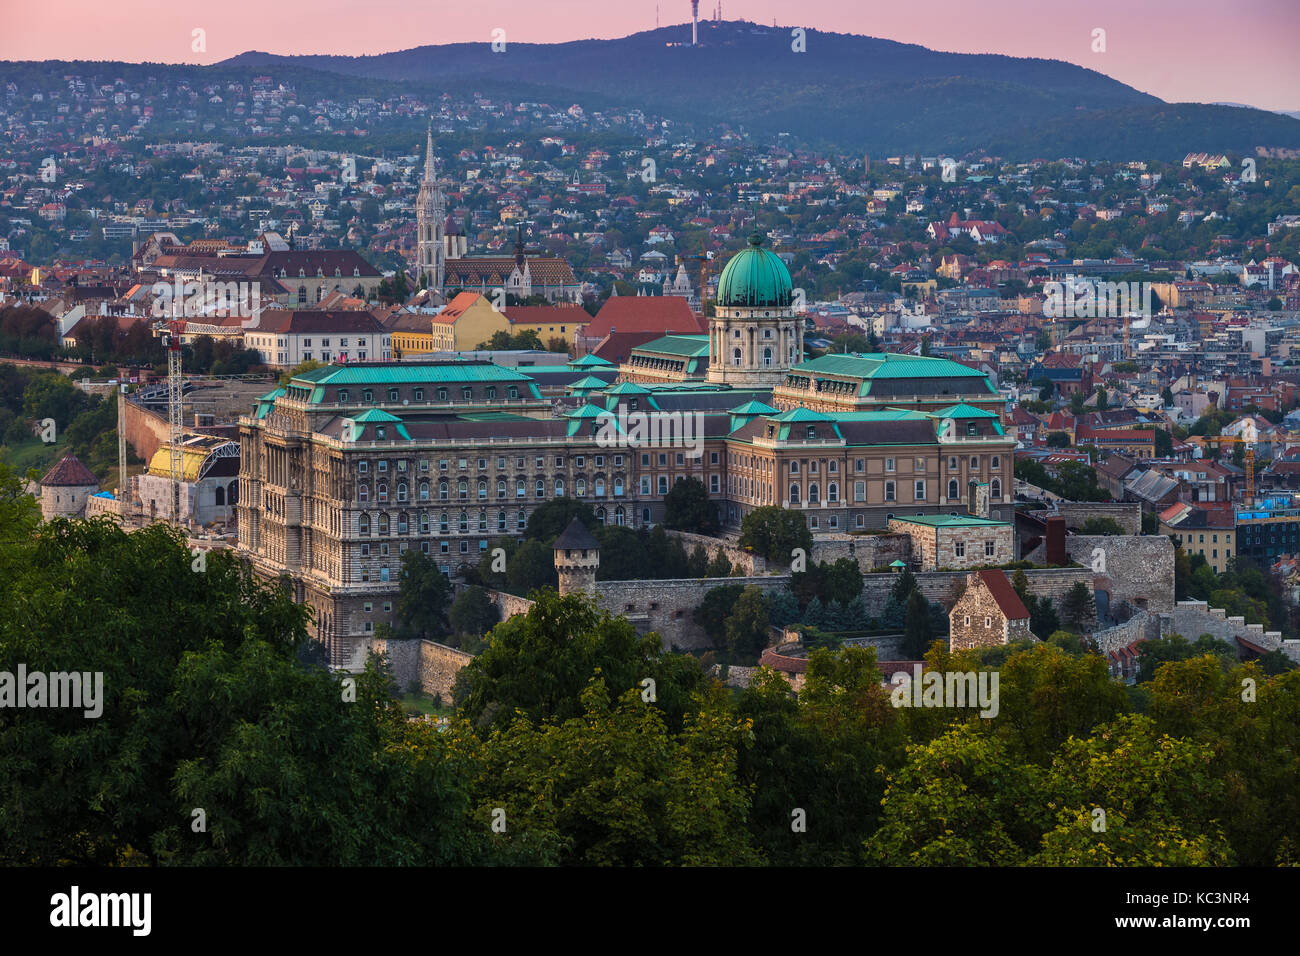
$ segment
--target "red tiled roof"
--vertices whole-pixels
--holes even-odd
[[[703,334],[708,331],[705,322],[692,311],[686,299],[678,296],[619,296],[609,298],[597,314],[587,325],[587,338],[603,338],[612,331],[622,332],[651,331],[661,334]]]
[[[990,592],[1004,615],[1009,621],[1028,619],[1030,615],[1021,599],[1012,586],[1004,571],[991,569],[976,572]]]
[[[100,482],[73,453],[69,452],[50,469],[41,480],[40,485],[45,486],[98,486]]]

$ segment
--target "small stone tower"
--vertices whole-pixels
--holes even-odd
[[[73,453],[69,452],[54,465],[40,481],[42,517],[47,521],[57,517],[84,517],[87,498],[99,490],[99,481]]]
[[[554,561],[559,580],[559,592],[561,596],[573,592],[583,592],[591,596],[595,596],[596,573],[599,566],[599,544],[579,519],[575,517],[556,541],[554,547]]]

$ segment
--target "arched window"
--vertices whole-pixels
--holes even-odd
[[[834,503],[838,501],[838,486],[836,482],[829,482],[827,490],[827,502]]]
[[[738,347],[733,350],[733,365],[737,366],[741,365],[741,351]]]
[[[430,529],[429,517],[427,513],[421,513],[419,520],[420,534],[428,534]]]
[[[227,496],[228,503],[232,506],[236,505],[238,502],[238,481],[231,481],[228,487]]]
[[[600,478],[594,479],[594,495],[597,497],[604,497],[605,493],[605,486],[604,479]]]
[[[526,511],[520,509],[517,514],[517,528],[521,529],[525,528],[527,521]]]
[[[362,514],[359,519],[359,535],[369,535],[370,531],[370,519],[368,515]]]
[[[215,490],[215,504],[218,506],[225,506],[225,489],[221,486],[217,486]]]
[[[575,479],[575,495],[580,497],[585,496],[586,484],[584,479]]]
[[[408,490],[406,482],[399,482],[397,489],[397,500],[400,502],[407,502]]]
[[[387,513],[379,513],[378,532],[381,534],[387,534],[389,530],[389,517]]]
[[[951,479],[948,483],[948,490],[947,495],[950,500],[954,500],[958,498],[959,494],[958,487],[958,483],[955,479]]]
[[[462,479],[458,482],[458,495],[461,500],[467,498],[468,492],[468,485],[466,480]]]
[[[799,462],[795,460],[789,462],[790,466],[789,470],[791,474],[797,474],[799,471]]]
[[[789,493],[789,501],[793,504],[798,504],[800,501],[800,490],[798,482],[794,483],[791,483]]]
[[[481,531],[487,531],[487,511],[479,511],[478,529]]]
[[[1000,469],[1000,456],[993,456],[991,460],[991,469],[995,471]]]
[[[449,530],[449,516],[445,512],[440,515],[440,532],[446,534]]]
[[[536,497],[541,498],[545,496],[545,480],[541,478],[537,478],[535,487]]]
[[[398,534],[407,534],[409,526],[408,521],[408,517],[405,512],[401,512],[398,517]]]
[[[993,499],[1000,499],[1002,495],[1000,479],[996,478],[992,478],[990,485],[990,494]]]
[[[507,488],[505,480],[498,480],[497,485],[497,496],[499,499],[506,497]]]
[[[364,503],[368,502],[369,498],[369,490],[368,485],[363,483],[358,486],[358,498],[359,502]]]
[[[622,477],[618,477],[613,480],[613,495],[620,498],[624,492],[624,483]]]
[[[507,517],[505,511],[498,511],[497,525],[498,531],[504,531],[506,528]]]
[[[382,503],[388,501],[388,491],[386,483],[380,483],[377,488],[377,500]]]
[[[488,485],[486,480],[479,480],[477,489],[478,493],[478,499],[482,500],[487,498],[488,492]]]
[[[819,489],[817,483],[810,483],[808,490],[808,504],[815,504],[819,503]]]
[[[459,530],[463,532],[468,530],[468,516],[467,512],[461,511],[459,518]]]
[[[426,481],[421,481],[419,485],[419,499],[422,501],[429,501],[430,493],[429,483]]]
[[[516,481],[516,497],[521,498],[526,497],[526,483],[525,479],[521,478]]]
[[[622,505],[616,507],[614,517],[615,526],[623,526],[625,523],[625,511]]]
[[[772,350],[769,346],[763,349],[763,365],[769,368],[772,364]]]
[[[565,493],[565,484],[563,478],[557,478],[554,485],[555,489],[555,497],[563,497]]]
[[[439,482],[439,496],[441,500],[447,500],[449,495],[449,489],[447,481],[444,480]]]

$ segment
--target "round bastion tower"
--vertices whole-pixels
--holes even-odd
[[[579,519],[575,517],[554,544],[554,564],[558,574],[559,592],[561,596],[573,592],[582,592],[594,597],[596,592],[596,573],[599,566],[599,544]]]

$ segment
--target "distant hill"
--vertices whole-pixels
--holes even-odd
[[[251,51],[223,62],[220,67],[255,68],[294,66],[341,75],[464,89],[466,83],[516,84],[520,97],[590,94],[606,102],[647,109],[695,123],[728,123],[765,136],[786,132],[819,146],[873,154],[987,151],[1013,158],[1077,155],[1089,158],[1144,156],[1172,159],[1191,151],[1253,152],[1256,145],[1300,147],[1300,120],[1279,113],[1220,105],[1169,104],[1097,72],[1060,61],[990,55],[944,53],[883,39],[807,30],[805,52],[792,52],[791,30],[733,21],[701,24],[701,46],[687,47],[688,23],[615,39],[546,44],[508,43],[504,52],[494,53],[489,42],[427,46],[374,56],[283,56]]]

